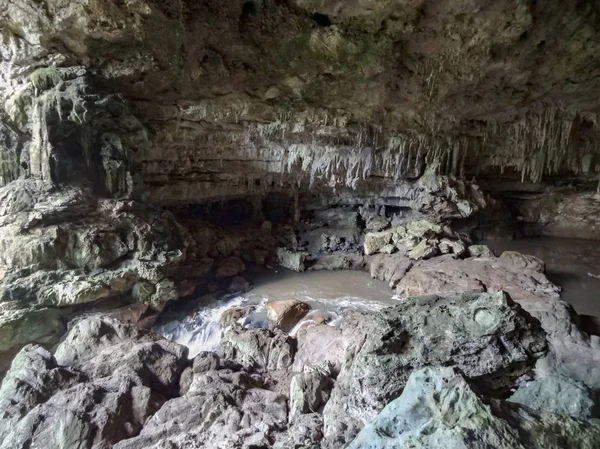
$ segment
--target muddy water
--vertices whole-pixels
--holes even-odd
[[[538,257],[546,263],[546,274],[548,279],[562,288],[561,296],[574,307],[578,314],[582,314],[600,316],[600,242],[585,240],[550,238],[533,238],[529,239],[493,241],[484,242],[499,255],[503,251],[512,250]]]
[[[220,316],[229,308],[239,306],[255,306],[254,312],[242,320],[241,324],[247,327],[267,327],[265,304],[271,301],[293,299],[303,301],[311,305],[312,309],[306,319],[319,315],[326,315],[329,325],[337,325],[340,317],[352,311],[375,311],[397,303],[387,283],[371,279],[368,273],[355,271],[340,271],[295,273],[283,269],[260,274],[254,281],[254,288],[249,292],[239,295],[232,295],[198,303],[196,308],[179,314],[179,317],[165,321],[154,328],[155,331],[172,340],[185,345],[190,349],[190,358],[201,351],[215,350],[221,338],[221,330],[219,324]],[[174,311],[171,317],[176,317],[178,312]]]

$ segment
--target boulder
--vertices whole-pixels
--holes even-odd
[[[155,335],[109,318],[89,317],[76,323],[56,350],[55,356],[38,346],[28,345],[16,356],[0,387],[0,402],[3,412],[0,416],[0,449],[28,447],[95,449],[111,447],[121,440],[136,436],[150,417],[161,407],[165,400],[163,393],[175,393],[180,373],[186,363],[186,349]]]
[[[458,255],[456,256],[461,256],[466,253],[467,249],[464,243],[460,240],[452,240],[448,238],[442,238],[440,241],[438,246],[441,253],[444,254],[452,253]]]
[[[273,301],[266,304],[267,316],[268,320],[272,322],[277,327],[285,332],[289,332],[294,328],[296,324],[302,320],[311,309],[310,305],[298,300],[280,300],[278,301]]]
[[[535,449],[594,448],[600,445],[600,423],[577,421],[568,417],[559,417],[555,415],[536,415],[506,403],[489,401],[476,394],[458,369],[449,368],[426,368],[416,371],[411,375],[401,396],[388,404],[374,420],[366,426],[347,449],[392,449],[408,447],[416,449],[473,448],[517,449]]]
[[[279,264],[283,267],[293,271],[300,272],[305,271],[307,262],[309,257],[309,253],[302,251],[294,251],[283,248],[279,248],[277,251],[277,259]]]
[[[542,375],[555,371],[585,383],[589,388],[600,389],[600,349],[592,336],[581,331],[578,327],[578,318],[571,306],[560,299],[559,288],[553,284],[541,273],[531,270],[510,270],[495,257],[481,257],[456,260],[451,254],[416,263],[397,285],[396,290],[399,295],[406,296],[430,293],[443,295],[455,293],[492,291],[505,291],[530,314],[539,320],[547,335],[550,346],[549,355],[537,365]]]
[[[379,252],[383,254],[390,254],[394,253],[397,249],[395,245],[393,244],[388,244],[381,248]]]
[[[381,280],[389,283],[390,288],[394,289],[410,269],[413,265],[413,261],[409,259],[405,254],[397,253],[392,255],[382,254],[378,254],[371,257],[368,261],[369,271],[372,278]]]
[[[113,449],[186,449],[194,447],[209,449],[228,447],[245,448],[269,446],[274,436],[287,426],[287,411],[286,398],[280,394],[261,388],[259,384],[246,373],[239,373],[225,369],[209,371],[194,378],[194,384],[188,393],[167,402],[148,420],[138,436],[118,442]]]
[[[526,270],[530,270],[541,273],[544,273],[545,269],[545,263],[537,257],[529,255],[525,255],[515,251],[504,251],[498,259],[501,264],[514,271]]]
[[[406,236],[409,238],[415,238],[419,240],[426,238],[434,238],[439,235],[443,231],[441,226],[428,220],[423,219],[421,220],[414,220],[409,223],[406,227]]]
[[[485,389],[504,390],[528,369],[532,368],[538,358],[544,355],[547,348],[544,334],[539,325],[504,293],[462,294],[445,298],[432,295],[409,298],[399,305],[384,310],[370,317],[364,317],[364,344],[356,346],[356,354],[349,354],[333,389],[331,397],[324,409],[325,435],[331,445],[346,443],[389,402],[400,394],[413,370],[426,366],[456,366]]]
[[[231,281],[229,285],[228,290],[231,292],[247,292],[250,288],[250,284],[246,279],[241,276],[235,276]]]
[[[470,257],[485,258],[494,258],[496,257],[492,250],[486,245],[472,245],[467,248],[467,253]]]
[[[235,307],[232,307],[224,311],[221,315],[219,319],[219,324],[222,329],[225,329],[233,325],[249,315],[255,310],[255,306],[239,306]]]
[[[390,243],[392,236],[392,231],[382,231],[380,232],[373,232],[365,234],[364,245],[364,251],[365,255],[370,255],[378,253],[385,246]]]
[[[166,396],[175,394],[179,388],[179,378],[187,362],[187,348],[150,332],[110,318],[90,317],[81,320],[74,326],[56,349],[55,357],[58,364],[73,367],[93,379],[119,374],[132,379],[134,384],[148,386]]]
[[[266,329],[247,329],[235,324],[227,329],[220,344],[220,352],[224,359],[229,359],[249,369],[260,371],[287,369],[292,365],[295,351],[295,346],[291,338],[285,333],[277,328],[273,331]]]
[[[320,254],[315,257],[315,262],[308,269],[312,271],[329,270],[360,270],[364,269],[365,263],[365,258],[360,254],[344,252],[345,251],[338,251],[328,254]]]
[[[567,415],[581,420],[600,417],[599,405],[595,394],[581,382],[560,374],[551,374],[549,375],[521,385],[517,390],[508,400],[528,407],[539,412],[553,413],[563,415]]]
[[[423,239],[408,253],[410,258],[415,260],[428,259],[435,256],[440,253],[439,252],[438,244],[437,240]]]

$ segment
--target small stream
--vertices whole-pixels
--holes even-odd
[[[170,311],[154,329],[158,333],[189,348],[191,358],[202,351],[216,350],[221,337],[219,321],[223,312],[233,307],[254,306],[254,312],[240,320],[243,325],[250,328],[267,327],[265,303],[277,300],[298,300],[308,303],[313,309],[304,319],[309,321],[312,317],[325,315],[328,324],[336,325],[344,314],[354,311],[375,311],[397,303],[387,283],[371,279],[368,273],[357,271],[340,271],[296,273],[281,269],[277,272],[264,273],[254,281],[254,286],[251,291],[240,295],[230,295],[223,298],[201,303],[193,310],[179,312],[175,310]],[[296,330],[291,330],[292,336]]]

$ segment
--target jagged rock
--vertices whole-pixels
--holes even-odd
[[[286,398],[274,392],[261,388],[257,382],[244,373],[233,373],[228,370],[213,370],[194,378],[196,384],[186,395],[168,401],[148,421],[137,437],[122,441],[114,446],[115,449],[157,449],[167,447],[178,449],[186,449],[192,447],[200,447],[208,449],[216,449],[220,447],[236,447],[249,449],[258,445],[269,445],[268,441],[287,424],[287,413]]]
[[[251,314],[255,310],[255,306],[245,306],[243,307],[232,307],[224,311],[221,315],[219,322],[220,327],[223,329],[227,328],[231,326],[235,323]]]
[[[419,240],[426,238],[434,238],[438,235],[442,233],[442,227],[437,224],[427,220],[414,220],[409,223],[406,227],[406,233],[407,237],[411,238],[415,238]]]
[[[436,240],[424,239],[419,242],[408,254],[410,258],[415,260],[428,259],[438,254],[439,250]]]
[[[388,244],[390,243],[392,236],[392,231],[380,231],[382,232],[368,233],[365,236],[364,247],[364,251],[365,255],[370,255],[375,254]]]
[[[276,370],[289,368],[293,362],[295,350],[295,345],[292,344],[292,339],[285,333],[277,329],[273,331],[265,329],[245,329],[238,325],[232,325],[225,333],[220,345],[220,349],[225,359],[229,359],[255,370]]]
[[[393,449],[401,447],[409,447],[417,449],[429,449],[485,447],[503,449],[560,449],[568,447],[591,448],[600,445],[600,424],[577,421],[567,417],[557,417],[553,415],[533,415],[522,409],[498,402],[489,403],[474,392],[456,368],[424,368],[413,373],[400,397],[388,404],[374,420],[363,429],[347,449]]]
[[[390,255],[380,254],[374,256],[369,259],[369,269],[371,277],[375,279],[379,279],[389,283],[390,288],[394,289],[413,265],[413,261],[403,254],[396,254]]]
[[[537,257],[529,255],[525,255],[515,251],[504,251],[498,259],[501,264],[514,271],[527,270],[535,271],[543,274],[545,270],[545,263]]]
[[[467,252],[470,257],[487,258],[494,258],[496,257],[492,250],[486,245],[472,245],[467,248]]]
[[[0,389],[0,405],[4,413],[0,416],[0,447],[8,449],[14,443],[13,447],[18,447],[15,441],[23,436],[15,431],[20,420],[38,404],[45,403],[57,392],[64,388],[68,388],[80,381],[84,381],[85,377],[75,370],[64,367],[59,367],[52,355],[44,349],[36,345],[26,345],[17,355],[12,362],[11,368],[3,379]]]
[[[372,217],[367,220],[365,227],[367,231],[372,232],[377,232],[381,231],[385,229],[390,226],[390,221],[387,217],[377,216],[376,217]]]
[[[313,366],[305,366],[303,372],[294,376],[291,381],[289,398],[290,396],[290,420],[294,420],[297,415],[306,414],[320,411],[322,407],[328,400],[331,387],[333,383],[331,376],[331,369],[326,362],[325,364]]]
[[[539,412],[552,413],[571,416],[577,419],[599,418],[600,414],[599,405],[594,393],[582,383],[560,374],[552,374],[530,382],[519,387],[516,391],[508,400],[528,407]]]
[[[322,416],[318,413],[309,413],[305,414],[296,415],[288,425],[288,431],[277,439],[272,448],[279,449],[288,449],[294,447],[299,447],[316,448],[318,443],[322,442],[323,436],[323,421]]]
[[[204,351],[206,352],[201,352],[194,357],[191,367],[188,367],[182,372],[179,384],[179,395],[182,396],[188,392],[194,381],[194,377],[212,370],[216,370],[220,368],[220,359],[216,353]]]
[[[55,344],[56,338],[45,341],[41,340],[40,333],[52,334],[50,324],[55,323],[58,337],[62,328],[56,318],[69,316],[70,310],[48,311],[48,322],[20,330],[14,327],[31,313],[33,322],[38,310],[53,307],[67,308],[77,305],[127,295],[137,282],[148,284],[149,301],[158,308],[178,295],[172,281],[166,278],[166,270],[183,262],[187,247],[192,245],[183,229],[170,214],[153,210],[129,201],[95,199],[89,191],[80,187],[66,186],[56,188],[47,183],[30,178],[17,180],[0,189],[0,198],[4,201],[0,211],[0,270],[4,272],[0,282],[0,328],[20,337],[13,341],[13,350],[29,342]],[[30,333],[32,340],[25,338]]]
[[[215,248],[222,257],[227,258],[233,255],[236,250],[240,248],[240,238],[236,238],[229,236],[219,239],[215,244]]]
[[[91,378],[98,378],[116,374],[129,378],[137,385],[145,385],[167,396],[174,394],[178,389],[179,378],[186,364],[188,349],[183,346],[164,339],[152,333],[110,318],[93,317],[83,319],[76,324],[56,349],[55,357],[58,364],[72,366]]]
[[[359,347],[364,343],[370,324],[361,314],[344,316],[343,326],[331,326],[324,324],[307,327],[299,330],[296,335],[297,347],[292,368],[294,372],[302,372],[306,366],[313,366],[326,363],[331,367],[333,376],[337,376],[346,362],[350,361]]]
[[[166,357],[160,374],[156,372],[163,354],[153,348],[146,347],[140,351],[141,341],[149,338],[147,334],[121,323],[117,326],[115,320],[103,319],[104,328],[98,330],[108,332],[96,336],[96,345],[79,340],[85,336],[73,329],[59,349],[63,356],[60,362],[41,347],[33,345],[25,346],[15,359],[0,388],[0,404],[4,410],[0,420],[0,448],[5,449],[31,446],[50,448],[84,448],[93,449],[110,446],[122,439],[134,436],[139,432],[146,421],[164,403],[164,397],[148,386],[153,383],[152,371],[159,377],[166,378],[168,372],[177,369],[174,361]],[[108,358],[102,362],[107,365],[104,372],[98,371],[98,353],[105,353],[120,338],[127,341],[128,348],[140,356],[137,364],[135,356],[111,351],[115,359]],[[98,319],[87,319],[76,325],[76,329],[89,328],[85,323],[98,323]],[[119,336],[113,335],[107,327],[108,323],[118,328]],[[73,360],[64,359],[65,348],[64,344],[72,350],[67,351]],[[162,340],[165,345],[178,346],[173,343]],[[79,354],[82,349],[89,350],[89,354]],[[138,377],[130,370],[136,370],[136,364]]]
[[[458,255],[456,256],[461,256],[466,253],[467,249],[465,245],[462,241],[458,240],[453,240],[446,238],[442,238],[440,241],[438,246],[441,253],[444,254],[452,253]]]
[[[348,441],[388,403],[400,394],[413,370],[425,366],[457,366],[470,378],[489,389],[504,389],[536,362],[546,351],[545,335],[538,324],[504,293],[482,293],[441,298],[433,295],[409,298],[400,305],[386,309],[370,318],[364,318],[369,323],[364,325],[364,344],[358,346],[338,377],[330,398],[324,409],[325,434],[331,447]]]
[[[273,301],[266,304],[267,318],[277,327],[286,332],[290,332],[294,327],[311,309],[310,305],[298,300],[280,300],[278,301]]]
[[[240,274],[246,270],[246,267],[244,263],[240,258],[233,256],[227,257],[219,261],[217,269],[217,278],[229,278],[234,277]]]
[[[406,296],[428,293],[439,294],[470,292],[497,291],[504,290],[529,313],[540,321],[550,344],[550,351],[548,356],[538,368],[544,373],[556,371],[583,382],[592,389],[600,388],[600,351],[590,336],[582,333],[578,327],[575,313],[571,307],[559,298],[560,289],[553,284],[541,273],[529,270],[520,270],[514,271],[507,268],[494,257],[474,258],[456,260],[449,255],[418,262],[397,285],[396,290],[399,295]]]
[[[277,255],[278,263],[285,268],[293,271],[300,272],[305,271],[309,255],[307,252],[299,251],[294,251],[283,248],[279,248],[277,251]]]
[[[58,341],[66,329],[66,316],[68,310],[49,309],[45,308],[39,309],[14,309],[14,303],[0,303],[0,372],[6,371],[12,358],[18,351],[22,347],[29,343],[36,343],[50,347]]]

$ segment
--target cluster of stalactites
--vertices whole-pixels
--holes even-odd
[[[398,134],[388,137],[377,127],[364,127],[353,135],[345,135],[337,141],[331,139],[325,144],[322,137],[327,135],[324,131],[319,131],[307,134],[311,142],[307,143],[299,139],[292,139],[293,134],[306,131],[300,125],[278,122],[261,125],[252,125],[244,136],[244,147],[252,158],[279,161],[277,173],[295,176],[299,184],[304,179],[308,178],[309,189],[313,187],[318,180],[333,187],[342,185],[356,189],[359,182],[373,176],[398,180],[416,178],[422,174],[426,166],[435,165],[440,174],[444,174],[460,176],[464,175],[465,160],[470,146],[468,139],[435,138],[419,134]]]
[[[574,124],[582,119],[578,113],[560,110],[556,107],[546,107],[542,113],[531,113],[508,125],[489,124],[488,132],[483,138],[505,138],[504,144],[494,145],[488,152],[486,164],[499,167],[503,171],[506,167],[510,167],[520,172],[522,181],[527,179],[533,182],[539,182],[543,175],[557,173],[561,170],[566,169],[576,174],[597,171],[599,167],[592,166],[595,147],[593,140],[581,141],[572,138]],[[595,118],[591,117],[593,123],[595,128]]]
[[[465,177],[467,165],[472,172],[483,171],[490,167],[499,167],[503,173],[507,167],[521,173],[521,179],[539,182],[544,174],[551,174],[567,169],[577,174],[598,171],[600,167],[594,164],[594,145],[591,141],[575,143],[571,137],[574,123],[581,118],[579,114],[562,111],[556,107],[547,107],[540,113],[531,113],[509,124],[489,121],[482,134],[471,136],[434,136],[419,134],[403,134],[385,135],[381,129],[373,126],[365,127],[353,134],[336,127],[335,132],[345,132],[341,143],[324,139],[331,130],[322,128],[310,131],[303,124],[281,121],[268,124],[253,125],[245,135],[244,147],[256,156],[280,161],[278,173],[294,174],[299,178],[308,177],[310,188],[320,179],[333,186],[342,185],[355,188],[360,181],[372,176],[390,178],[396,180],[415,178],[421,175],[426,166],[436,166],[439,174]]]

